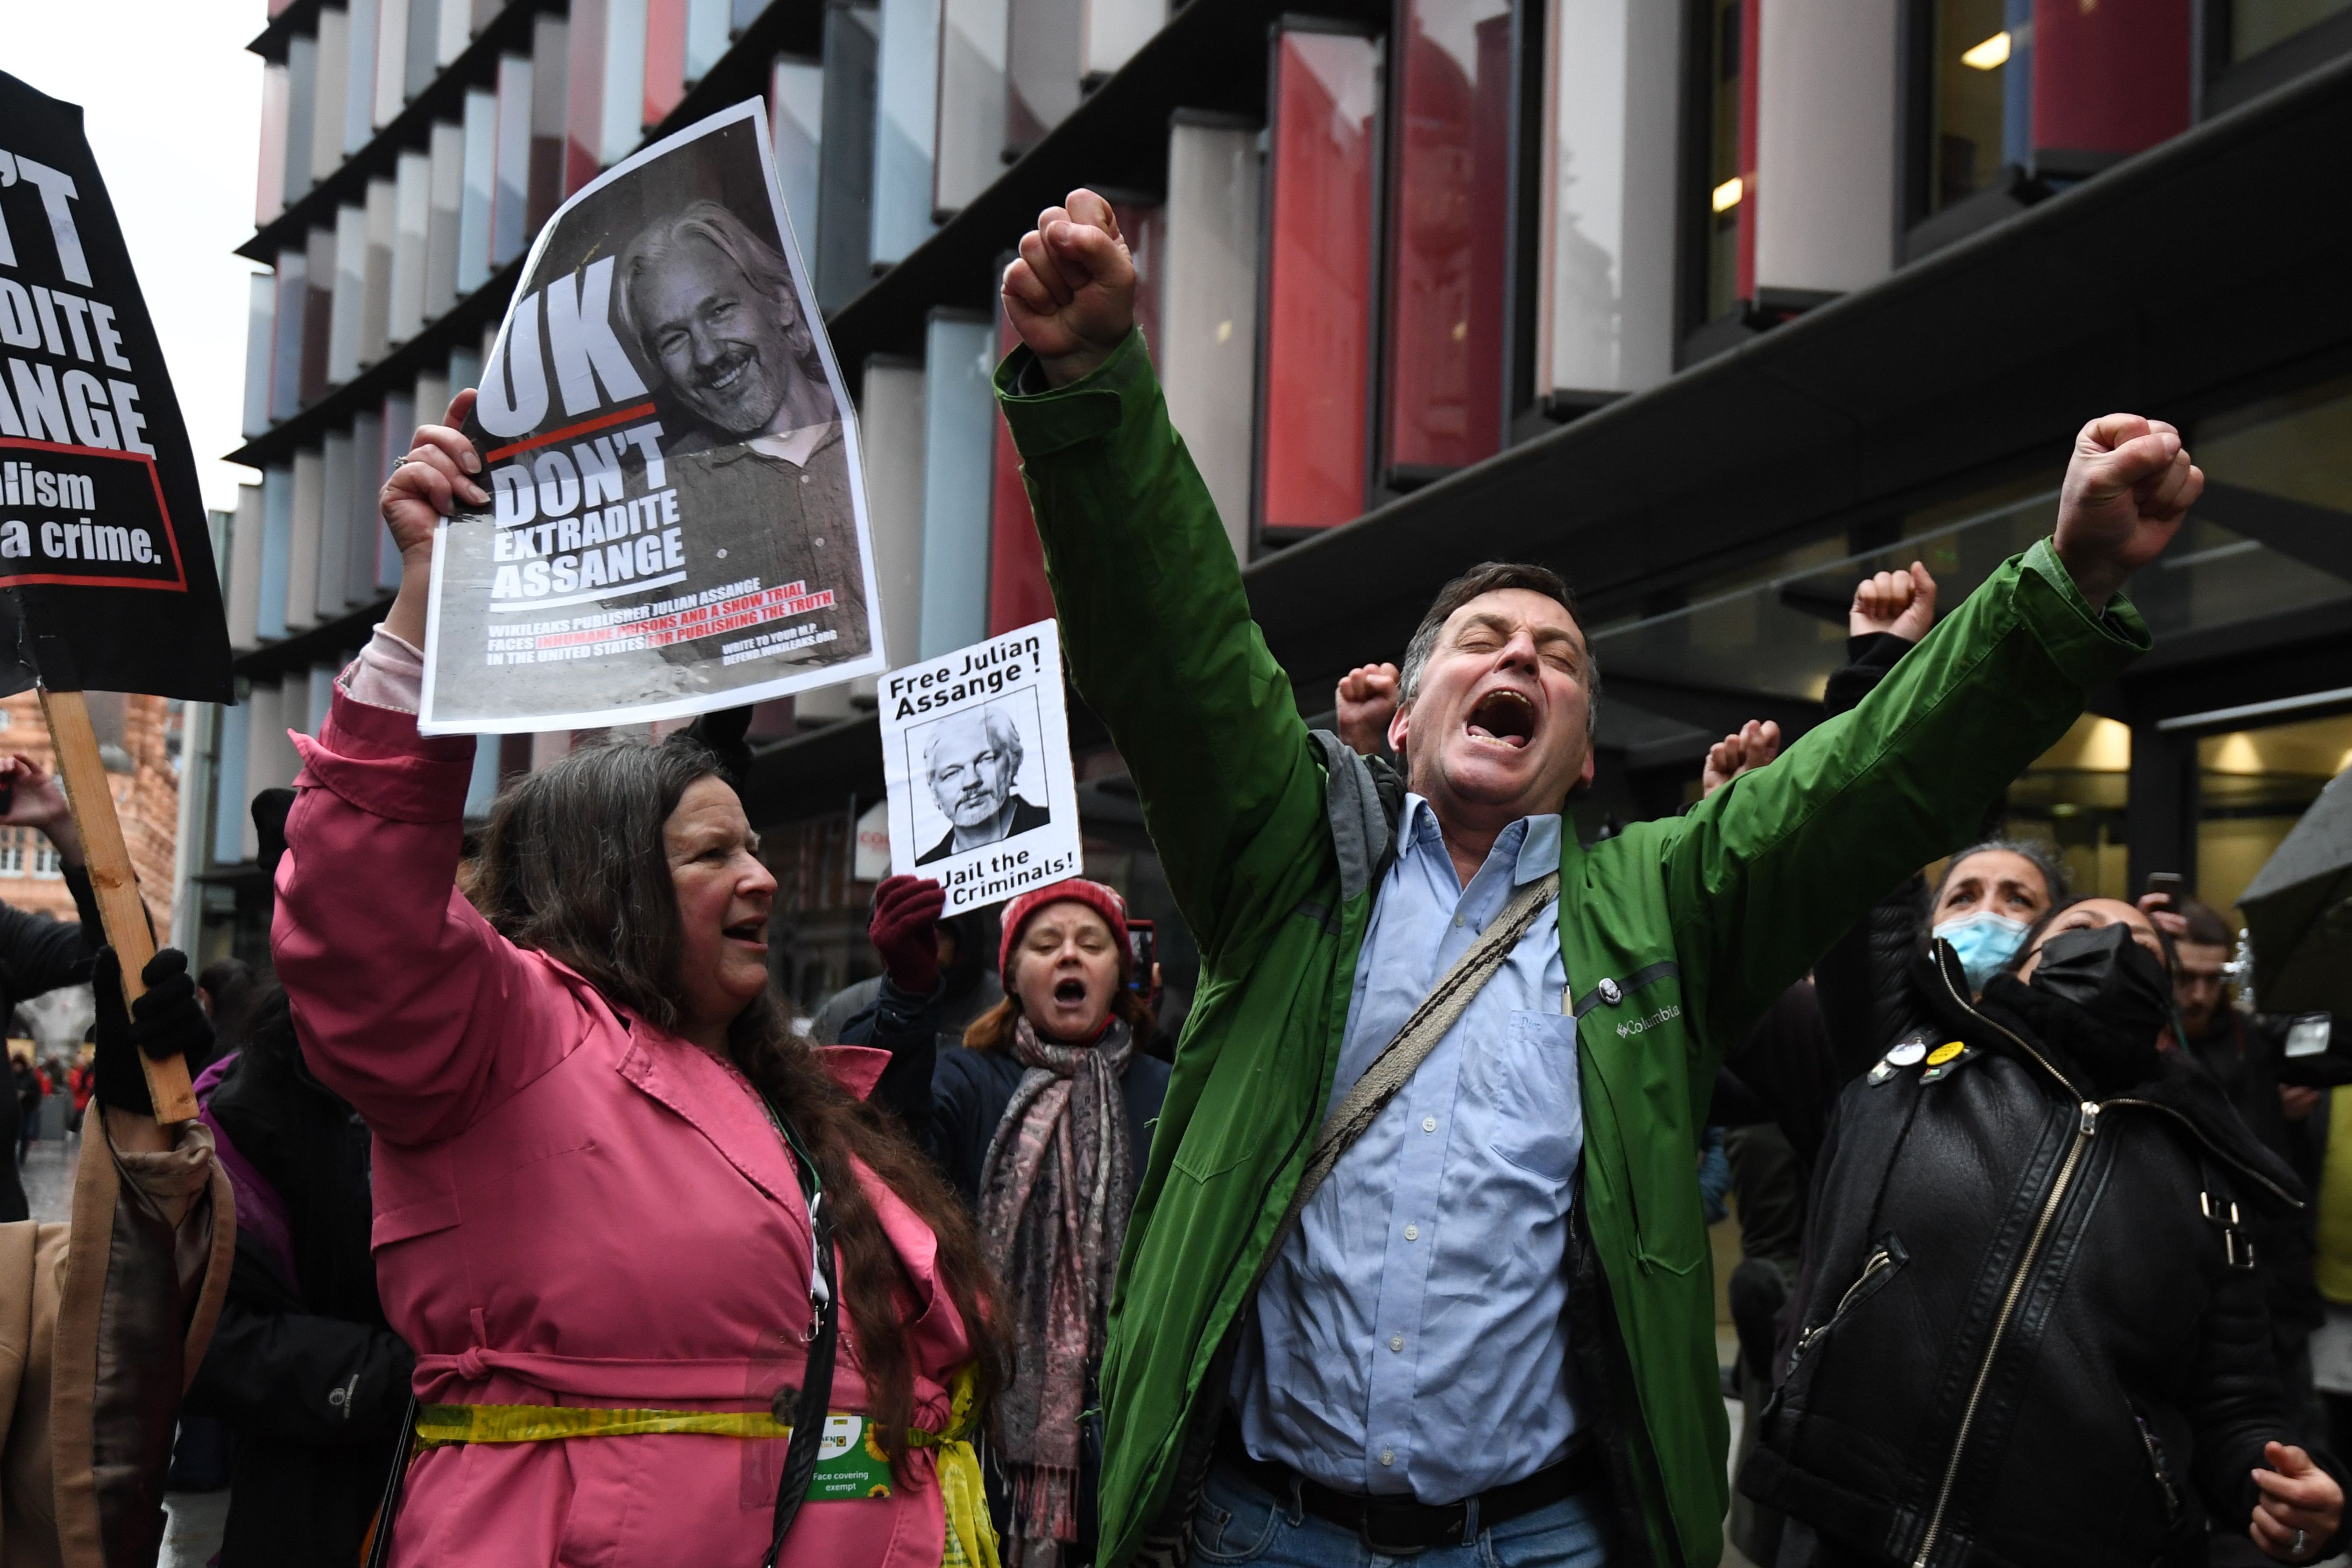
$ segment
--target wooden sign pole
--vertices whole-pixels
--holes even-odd
[[[119,956],[126,1008],[143,993],[142,972],[156,949],[82,692],[53,690],[44,685],[40,695],[60,776],[85,852],[86,865],[108,941]],[[165,1126],[196,1118],[198,1109],[184,1058],[176,1055],[159,1061],[139,1053],[158,1124]]]

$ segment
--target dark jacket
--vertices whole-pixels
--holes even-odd
[[[1836,1559],[1894,1564],[2202,1564],[2208,1516],[2227,1534],[2243,1531],[2265,1439],[2288,1440],[2263,1291],[2242,1219],[2254,1205],[2301,1206],[2302,1186],[2246,1129],[2208,1074],[2172,1052],[2151,1079],[2121,1093],[2099,1094],[2067,1047],[2067,1019],[2041,993],[1998,977],[1977,1004],[1948,948],[1922,962],[1916,989],[1937,1003],[1936,1040],[1965,1045],[1955,1060],[1874,1071],[1845,1088],[1825,1144],[1782,1376],[1739,1484],[1751,1496],[1815,1527]]]
[[[63,872],[79,919],[78,923],[62,923],[44,915],[0,904],[0,1020],[10,1017],[20,1003],[60,987],[88,982],[90,963],[105,942],[100,919],[85,869],[75,865]],[[29,1207],[14,1161],[0,1161],[0,1223],[30,1218]],[[0,1147],[14,1147],[26,1118],[37,1113],[37,1095],[31,1103],[23,1103],[19,1094],[0,1095]]]
[[[234,1431],[231,1505],[221,1562],[228,1568],[262,1564],[353,1563],[389,1471],[408,1396],[415,1355],[385,1324],[371,1251],[370,1134],[351,1107],[313,1078],[299,1058],[281,1002],[263,1020],[207,1105],[238,1156],[278,1197],[292,1257],[284,1257],[251,1223],[241,1223],[226,1304],[185,1408],[221,1420]]]
[[[2189,1042],[2194,1057],[2218,1082],[2254,1136],[2286,1162],[2309,1189],[2317,1188],[2324,1159],[2330,1096],[2323,1092],[2317,1107],[2299,1124],[2285,1117],[2280,1095],[2286,1035],[2294,1019],[2271,1015],[2244,1016],[2224,1006],[2217,1010],[2206,1038]],[[2282,1367],[2300,1354],[2326,1313],[2315,1278],[2315,1204],[2302,1212],[2267,1212],[2256,1217],[2254,1231],[2258,1257],[2265,1276],[2274,1338]]]
[[[938,1046],[938,998],[914,998],[885,978],[875,1006],[853,1019],[844,1030],[844,1043],[868,1045],[893,1051],[893,1070],[928,1050],[935,1052],[929,1120],[912,1130],[975,1212],[986,1154],[1023,1074],[1023,1066],[1009,1054]],[[1131,1054],[1120,1080],[1129,1122],[1131,1166],[1139,1179],[1149,1157],[1152,1127],[1166,1094],[1171,1067],[1139,1049]]]

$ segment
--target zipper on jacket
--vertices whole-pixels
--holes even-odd
[[[2266,1188],[2282,1203],[2297,1211],[2307,1208],[2307,1204],[2284,1191],[2259,1171],[2244,1164],[2219,1145],[2198,1126],[2193,1120],[2172,1107],[2150,1101],[2126,1096],[2113,1098],[2103,1103],[2104,1106],[2128,1105],[2159,1113],[2176,1121],[2218,1158],[2238,1172],[2250,1177]]]
[[[1957,1431],[1937,1499],[1912,1568],[1928,1568],[1952,1494],[1971,1427],[2007,1328],[2034,1266],[2042,1246],[2066,1194],[2083,1154],[2095,1134],[2099,1106],[2083,1101],[2075,1134],[2045,1199],[2038,1220],[2010,1281]]]
[[[2096,1134],[2100,1113],[2106,1106],[2126,1104],[2163,1113],[2179,1123],[2216,1155],[2229,1158],[2189,1117],[2168,1106],[2142,1099],[2118,1097],[2101,1103],[2090,1101],[2054,1064],[2016,1033],[1976,1009],[1970,998],[1957,991],[1940,961],[1935,966],[1955,1004],[1975,1019],[2000,1034],[2052,1076],[2078,1102],[2076,1134],[2059,1169],[2026,1248],[2011,1280],[1958,1429],[1937,1501],[1912,1568],[1927,1568],[1939,1537],[1972,1423],[2010,1321],[2085,1148]],[[2259,1173],[2230,1160],[2231,1166],[2242,1169],[2295,1208],[2304,1207]],[[2161,1480],[2164,1475],[2149,1433],[2142,1427]]]
[[[2179,1495],[2168,1469],[2161,1449],[2147,1420],[2135,1412],[2134,1418],[2155,1478],[2165,1500],[2168,1525],[2179,1524],[2181,1511]]]
[[[1801,1359],[1811,1343],[1835,1325],[1846,1313],[1864,1287],[1878,1274],[1893,1266],[1895,1260],[1888,1248],[1881,1246],[1872,1253],[1859,1275],[1847,1289],[1828,1319],[1805,1332],[1797,1341],[1790,1359],[1790,1370]]]

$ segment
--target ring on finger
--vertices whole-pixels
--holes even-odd
[[[2294,1531],[2290,1546],[2291,1554],[2298,1558],[2304,1555],[2306,1549],[2306,1531],[2299,1528]]]

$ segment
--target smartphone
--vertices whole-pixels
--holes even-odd
[[[2157,872],[2149,873],[2147,882],[2146,893],[2163,895],[2165,909],[2177,909],[2184,888],[2184,878],[2180,873]]]
[[[1130,951],[1129,988],[1147,1000],[1150,998],[1153,973],[1156,963],[1156,924],[1150,919],[1131,919],[1128,922],[1129,942]]]

